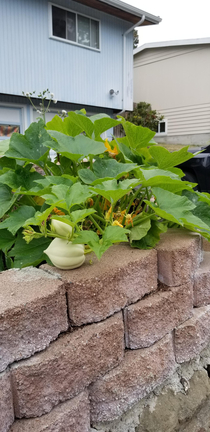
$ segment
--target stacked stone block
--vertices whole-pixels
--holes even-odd
[[[44,264],[39,270],[33,268],[8,270],[0,274],[0,419],[0,432],[64,432],[90,432],[91,425],[116,419],[169,378],[181,364],[195,358],[210,341],[210,257],[207,251],[203,257],[200,236],[180,230],[172,231],[163,235],[156,249],[144,251],[130,248],[127,244],[115,245],[105,253],[100,262],[92,255],[79,270],[62,271]]]

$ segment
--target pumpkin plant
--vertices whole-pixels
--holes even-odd
[[[122,242],[129,242],[131,246],[143,249],[153,248],[160,239],[160,234],[173,225],[179,226],[202,234],[205,238],[210,239],[210,194],[194,191],[195,184],[181,180],[183,172],[175,166],[193,157],[186,149],[171,153],[153,142],[154,132],[141,126],[137,126],[120,117],[113,119],[104,114],[87,117],[85,110],[70,112],[63,119],[56,115],[46,126],[42,119],[30,125],[24,135],[14,133],[9,141],[3,141],[0,154],[0,269],[16,267],[36,266],[45,261],[66,268],[67,264],[72,267],[79,266],[88,252],[93,251],[99,259],[112,244]],[[119,123],[124,128],[125,137],[110,141],[102,139],[102,134]],[[50,148],[58,154],[55,160],[51,161],[49,155]]]

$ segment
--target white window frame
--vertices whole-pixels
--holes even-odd
[[[20,120],[16,122],[7,120],[2,120],[0,117],[0,124],[15,126],[19,126],[20,130],[20,134],[23,134],[26,128],[27,122],[27,117],[26,106],[21,104],[15,104],[4,102],[6,103],[1,102],[0,105],[1,108],[10,108],[18,110],[20,113]],[[5,139],[9,139],[9,137],[0,137],[0,141],[4,140]]]
[[[160,120],[158,123],[158,133],[157,131],[156,135],[159,136],[167,135],[167,132],[168,124],[166,119],[162,119],[164,120]],[[160,132],[160,124],[163,124],[161,123],[165,123],[165,132]]]
[[[100,20],[84,14],[79,13],[74,10],[69,9],[53,3],[48,3],[49,15],[49,36],[51,39],[66,43],[75,45],[79,47],[89,49],[98,52],[102,51],[101,50],[101,22]],[[99,23],[99,48],[96,48],[78,43],[76,40],[76,42],[56,36],[53,35],[53,21],[52,10],[52,6],[59,8],[57,9],[62,9],[68,12],[70,12],[76,15],[76,39],[78,36],[78,26],[77,21],[78,23],[77,17],[78,15],[89,19],[95,21]]]

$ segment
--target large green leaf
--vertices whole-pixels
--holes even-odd
[[[180,180],[180,178],[177,174],[173,173],[170,171],[164,170],[157,168],[143,169],[145,168],[140,167],[140,170],[146,180],[160,176],[164,176],[169,177],[172,179],[176,180]]]
[[[70,131],[68,127],[68,123],[62,119],[62,118],[57,115],[55,115],[52,120],[47,123],[46,125],[46,129],[48,130],[52,130],[57,131],[63,133],[67,135],[70,135],[75,136],[68,132],[70,132]],[[80,133],[80,128],[76,133],[77,136],[77,133]]]
[[[123,155],[126,162],[129,161],[136,163],[137,161],[137,156],[133,153],[129,147],[129,144],[126,137],[121,137],[123,138],[118,138],[111,142],[114,144],[116,141],[117,147],[118,145],[119,150]],[[140,165],[142,163],[142,159],[141,161]]]
[[[32,217],[35,213],[35,211],[34,207],[30,206],[23,205],[23,206],[14,211],[15,212],[10,213],[9,217],[2,222],[0,224],[0,230],[7,228],[14,236],[19,229],[19,228],[23,227],[27,219]]]
[[[47,203],[51,204],[55,204],[59,201],[59,206],[62,208],[69,210],[76,204],[83,204],[87,199],[93,195],[93,193],[89,188],[89,187],[80,183],[76,183],[69,187],[65,185],[57,185],[52,187],[52,194],[43,195],[43,198],[46,199]]]
[[[94,131],[96,140],[98,138],[99,138],[102,133],[122,123],[120,119],[115,119],[104,117],[103,118],[97,119],[95,120],[94,125]]]
[[[98,158],[93,165],[93,171],[85,169],[81,169],[79,172],[79,176],[84,183],[91,184],[95,184],[99,183],[99,179],[103,180],[103,181],[114,178],[118,179],[127,173],[131,171],[137,167],[137,164],[127,163],[120,163],[113,159],[102,159]]]
[[[116,202],[126,194],[131,191],[133,187],[137,186],[140,182],[140,180],[132,179],[131,180],[127,179],[128,180],[121,181],[113,180],[109,180],[104,182],[98,186],[90,187],[90,191],[91,190],[107,199],[109,201],[113,203],[115,203]]]
[[[103,237],[103,242],[109,242],[114,243],[123,242],[127,242],[128,240],[127,235],[125,235],[130,233],[130,230],[117,226],[109,226],[105,229],[102,239]]]
[[[131,244],[131,246],[136,248],[143,249],[150,249],[154,248],[159,241],[160,239],[160,234],[167,231],[167,226],[163,224],[156,220],[151,219],[151,226],[147,233],[138,240],[134,240]]]
[[[193,158],[193,154],[187,151],[189,147],[183,147],[181,150],[177,151],[171,152],[164,148],[160,146],[152,146],[149,150],[151,155],[157,163],[159,168],[164,169],[170,168],[180,164],[192,158]]]
[[[80,231],[78,235],[72,242],[72,243],[77,244],[89,244],[91,242],[99,242],[100,239],[96,233],[96,232],[90,230],[86,230],[84,231]]]
[[[122,119],[122,124],[126,134],[126,138],[123,143],[128,143],[130,148],[136,151],[138,151],[143,147],[144,147],[148,146],[152,138],[154,137],[155,133],[149,129],[141,126],[137,126],[127,121],[123,120]]]
[[[88,216],[91,214],[95,213],[96,211],[93,209],[85,209],[81,210],[77,210],[71,213],[71,218],[72,220],[75,224],[83,220]]]
[[[12,193],[11,189],[7,186],[2,184],[0,184],[0,218],[2,218],[6,212],[10,209],[16,200],[17,196],[16,195]]]
[[[5,252],[9,250],[13,245],[15,242],[16,238],[6,229],[5,229],[0,232],[0,250],[4,250],[2,251]]]
[[[112,245],[112,241],[103,242],[94,231],[81,231],[78,236],[73,242],[75,244],[87,244],[93,251],[96,255],[98,259],[100,259],[104,252]]]
[[[39,265],[42,261],[46,261],[46,256],[44,252],[47,248],[52,240],[44,237],[42,238],[32,240],[28,245],[23,238],[19,236],[14,246],[8,255],[11,257],[14,257],[14,268],[21,268],[33,265],[34,266]]]
[[[67,117],[62,120],[59,116],[56,115],[50,122],[48,122],[46,126],[47,130],[52,130],[63,133],[63,134],[74,137],[87,130],[88,126],[93,130],[93,126],[91,121],[80,111],[81,112],[69,112]]]
[[[28,165],[24,168],[22,167],[18,167],[15,172],[11,170],[0,176],[0,183],[6,184],[7,185],[11,188],[15,190],[19,188],[20,187],[26,190],[30,190],[31,188],[36,187],[36,185],[35,181],[43,179],[43,176],[36,172],[37,171],[31,172],[31,167],[32,166]]]
[[[46,161],[49,151],[50,150],[46,150],[46,146],[50,148],[53,141],[50,137],[46,131],[44,127],[44,123],[41,119],[38,123],[32,123],[26,131],[24,135],[17,133],[13,133],[10,142],[9,150],[5,154],[5,156],[17,159],[29,161],[34,163],[38,163],[41,161]]]
[[[168,191],[161,189],[163,188],[153,187],[152,190],[156,198],[156,205],[149,201],[145,201],[155,212],[157,214],[161,217],[167,220],[183,225],[182,218],[187,216],[191,210],[195,208],[195,205],[188,199],[184,196],[180,196]]]
[[[72,124],[76,125],[80,131],[79,133],[84,132],[85,132],[88,137],[91,139],[94,128],[94,126],[90,118],[87,117],[78,113],[76,113],[72,111],[68,113],[68,118]]]
[[[67,178],[63,176],[47,176],[43,177],[38,180],[36,180],[36,183],[40,185],[44,188],[46,188],[50,186],[51,185],[64,185],[69,186],[69,187],[73,185],[73,181],[69,178]]]
[[[141,185],[145,187],[159,187],[165,190],[167,190],[172,192],[177,193],[181,191],[186,190],[192,191],[194,186],[197,184],[181,181],[178,175],[170,171],[162,170],[157,168],[155,169],[148,169],[148,170],[140,168],[139,170],[146,180],[142,180]]]
[[[103,153],[106,149],[103,143],[98,142],[83,135],[79,135],[74,137],[67,136],[59,132],[50,130],[49,133],[52,137],[56,139],[53,143],[51,147],[57,152],[70,159],[76,162],[81,158],[87,157],[89,155],[97,155]],[[46,143],[47,147],[49,145]]]
[[[135,240],[139,240],[144,237],[146,237],[145,236],[149,230],[151,226],[151,221],[150,219],[146,219],[139,225],[132,227],[130,231],[130,242],[133,243],[131,242]]]
[[[11,139],[4,139],[6,140],[1,140],[0,143],[0,157],[5,155],[5,154],[9,148],[10,140]]]
[[[0,169],[4,168],[13,169],[13,171],[16,167],[16,161],[17,160],[8,158],[4,156],[2,157],[0,157]]]
[[[196,207],[194,203],[184,196],[179,196],[168,191],[164,190],[160,188],[152,188],[153,192],[156,197],[158,207],[149,201],[145,201],[155,212],[156,214],[165,219],[186,227],[189,229],[193,230],[196,228],[209,232],[210,228],[199,218],[193,215],[192,211]]]

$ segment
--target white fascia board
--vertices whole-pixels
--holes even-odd
[[[109,5],[119,9],[137,16],[138,17],[142,17],[142,15],[145,15],[145,19],[150,21],[155,24],[157,24],[161,22],[163,20],[158,16],[156,16],[146,12],[140,9],[123,2],[119,0],[100,0],[101,2]]]
[[[191,39],[181,40],[167,41],[157,42],[153,42],[144,44],[140,46],[133,51],[134,56],[135,55],[142,51],[146,49],[156,48],[167,47],[180,46],[195,45],[210,44],[210,37],[206,38]]]

